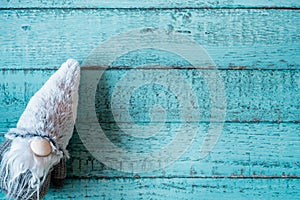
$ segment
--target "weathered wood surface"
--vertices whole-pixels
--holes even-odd
[[[287,1],[283,0],[274,0],[270,1],[266,0],[254,0],[250,1],[244,0],[212,0],[208,1],[200,0],[192,1],[194,0],[174,0],[170,1],[158,0],[145,1],[131,0],[105,0],[99,1],[95,0],[91,0],[87,2],[82,0],[72,0],[64,1],[54,0],[50,1],[34,0],[35,1],[25,0],[21,1],[15,0],[5,0],[0,6],[0,8],[33,8],[31,7],[40,8],[104,8],[184,8],[188,7],[197,8],[231,8],[252,7],[259,8],[263,7],[270,8],[300,8],[300,3],[296,0],[291,0]]]
[[[299,175],[299,123],[249,123],[226,123],[222,134],[216,147],[207,159],[199,159],[199,150],[208,127],[208,123],[200,123],[198,133],[189,152],[175,162],[175,164],[154,173],[138,175],[145,176],[188,177],[192,176],[201,177],[221,176],[229,177],[240,176],[253,177],[260,176],[277,177],[286,176],[293,177]],[[221,74],[225,84],[227,99],[227,112],[226,121],[237,122],[257,121],[276,122],[284,122],[299,121],[298,101],[299,87],[299,70],[221,70]],[[157,136],[147,141],[139,139],[133,140],[130,136],[123,133],[114,121],[110,108],[104,105],[110,105],[110,99],[115,85],[126,72],[135,74],[139,71],[150,74],[162,69],[149,70],[143,69],[129,70],[113,69],[105,71],[103,78],[99,83],[99,89],[97,95],[96,102],[100,125],[107,133],[113,142],[119,142],[119,146],[133,150],[145,151],[162,147],[177,134],[183,134],[178,132],[179,117],[169,115],[167,119],[168,123],[162,125],[163,129]],[[1,86],[1,132],[5,132],[10,127],[14,126],[30,98],[55,70],[21,70],[13,71],[9,70],[2,73]],[[79,136],[75,134],[70,146],[71,155],[69,176],[94,176],[98,177],[115,176],[134,176],[135,174],[124,173],[121,168],[117,171],[109,169],[98,161],[89,153],[80,140]],[[149,120],[149,108],[156,103],[166,104],[165,107],[176,108],[176,98],[173,103],[171,98],[157,98],[161,101],[145,104],[141,102],[148,93],[155,95],[157,89],[151,87],[137,95],[132,102],[131,112],[135,123],[142,125]],[[190,81],[193,85],[199,99],[208,96],[200,76],[187,69],[176,70],[183,76],[185,81]],[[202,122],[209,121],[209,114],[205,113],[206,106],[199,110],[203,115]],[[90,119],[86,119],[87,131],[91,128]],[[123,123],[122,127],[128,123],[128,120],[116,122]],[[120,114],[125,111],[120,108],[113,108],[119,110]],[[100,73],[95,69],[92,73]],[[127,125],[130,133],[130,124]],[[89,139],[93,140],[92,134]],[[168,73],[166,69],[162,72]],[[260,107],[255,107],[256,103]]]
[[[0,142],[4,140],[3,135],[7,129],[14,126],[30,98],[62,62],[71,57],[83,62],[90,54],[93,49],[112,37],[117,37],[124,32],[145,28],[145,33],[159,28],[171,34],[179,33],[196,41],[206,50],[216,64],[225,87],[227,111],[222,133],[217,137],[218,141],[205,158],[200,157],[210,125],[210,111],[209,92],[201,75],[185,60],[174,52],[166,52],[155,49],[142,49],[122,55],[112,63],[112,69],[106,70],[98,86],[95,102],[99,123],[93,124],[91,119],[80,121],[82,129],[74,134],[69,146],[71,158],[68,162],[68,178],[62,190],[51,190],[45,199],[227,199],[299,199],[300,139],[300,101],[300,34],[300,1],[296,0],[289,1],[275,0],[250,1],[238,0],[185,1],[179,0],[169,1],[157,0],[144,2],[135,0],[89,1],[74,0],[62,1],[27,1],[6,0],[0,4],[0,121]],[[185,81],[192,86],[193,92],[198,100],[201,119],[188,123],[181,123],[179,113],[181,108],[180,103],[173,92],[156,84],[142,85],[132,93],[128,109],[122,105],[112,104],[112,97],[126,91],[120,81],[124,77],[138,75],[153,77],[157,74],[162,75],[160,81],[168,83],[168,76],[163,75],[177,71]],[[185,149],[182,155],[173,161],[172,154],[168,160],[150,159],[137,162],[133,159],[122,160],[117,151],[111,160],[97,160],[95,156],[98,151],[107,153],[108,144],[103,142],[97,143],[95,132],[101,127],[110,142],[132,155],[139,155],[163,149],[178,136],[188,136],[193,131],[198,133],[189,140],[177,141],[178,149]],[[148,127],[151,117],[162,116],[157,110],[150,112],[155,103],[161,105],[167,113],[166,119],[156,117],[152,124],[162,129],[147,130],[139,137],[133,134],[131,121],[141,126]],[[142,69],[138,67],[156,63],[161,68]],[[128,43],[134,43],[137,39],[130,36],[124,40]],[[127,116],[122,118],[114,118],[112,112],[118,116]],[[86,138],[90,140],[94,149],[88,144]],[[153,42],[159,45],[160,38]],[[162,166],[154,171],[149,169]],[[0,199],[5,199],[1,192]],[[179,129],[180,125],[186,129]]]
[[[159,160],[152,162],[153,159],[143,160],[139,163],[131,163],[131,160],[120,160],[121,155],[116,154],[110,161],[116,163],[117,170],[113,170],[103,165],[88,152],[84,145],[88,146],[92,143],[97,141],[93,139],[95,135],[84,136],[91,139],[86,143],[82,144],[80,138],[89,133],[87,128],[86,132],[81,132],[79,135],[75,134],[71,142],[70,149],[72,156],[70,160],[69,176],[116,177],[132,177],[137,175],[140,177],[249,177],[299,177],[299,167],[300,143],[299,136],[300,125],[296,123],[283,123],[279,124],[271,123],[225,123],[222,133],[212,151],[206,158],[200,158],[200,151],[203,145],[209,124],[206,123],[189,126],[198,130],[194,138],[190,141],[186,141],[178,142],[178,149],[185,147],[186,151],[180,158],[169,163],[171,165],[153,172],[149,168],[155,168],[160,162],[162,166],[168,160]],[[125,151],[146,153],[160,150],[167,147],[168,144],[173,142],[174,136],[184,137],[184,131],[178,132],[178,124],[166,124],[161,131],[156,132],[153,137],[143,138],[134,137],[130,134],[123,132],[129,130],[119,130],[116,124],[101,124],[101,127],[111,142],[120,147]],[[104,140],[101,144],[94,144],[97,148],[104,153],[107,145]],[[133,164],[132,173],[124,172],[122,166]],[[140,173],[133,172],[144,165],[145,169]],[[88,127],[93,128],[93,125],[87,123]],[[186,128],[185,131],[193,131]]]
[[[75,10],[69,9],[23,9],[19,10],[0,10],[0,48],[0,69],[15,69],[34,68],[43,69],[57,67],[70,56],[82,62],[90,54],[92,50],[107,39],[122,33],[136,29],[151,27],[173,32],[178,32],[195,40],[205,49],[215,62],[218,68],[226,69],[233,68],[260,69],[299,69],[300,52],[299,37],[300,22],[299,18],[300,14],[299,10],[292,10],[272,9],[268,10],[260,9],[161,9],[138,10],[132,9],[114,9],[110,10],[84,9]],[[145,57],[150,53],[140,52],[142,55],[130,54],[124,57],[114,65],[129,66],[135,65],[136,60],[142,60],[146,63],[156,58],[168,66],[181,66],[185,64],[177,58],[173,61],[165,58],[165,54],[159,57],[160,53],[154,51],[151,58]],[[136,40],[129,36],[126,40],[129,44]]]
[[[231,199],[235,200],[246,199],[287,199],[294,200],[298,199],[300,180],[298,179],[195,179],[191,178],[185,179],[176,178],[168,179],[116,179],[100,179],[96,180],[92,179],[67,179],[65,186],[60,190],[51,189],[44,200],[67,199],[92,199],[96,200],[117,199],[176,199],[189,200],[193,199],[197,200],[202,199],[208,200],[215,199]],[[0,199],[5,200],[4,196],[0,194]]]
[[[163,106],[167,115],[166,121],[171,122],[176,122],[180,121],[181,103],[172,90],[168,89],[168,85],[171,78],[161,74],[169,75],[178,82],[176,87],[179,88],[184,81],[192,86],[192,92],[198,100],[198,111],[201,116],[200,122],[210,122],[211,101],[209,94],[214,91],[209,91],[203,76],[194,70],[186,69],[175,70],[173,69],[154,69],[150,70],[144,69],[135,69],[129,70],[115,69],[105,71],[98,85],[98,90],[95,101],[99,120],[103,122],[115,122],[112,110],[117,114],[124,116],[118,122],[126,122],[133,121],[137,123],[143,123],[151,121],[149,115],[151,108],[157,104]],[[225,92],[227,109],[225,121],[230,122],[300,122],[300,70],[220,70],[219,72],[226,90],[221,92]],[[0,77],[0,123],[16,123],[30,98],[54,72],[54,70],[22,70],[10,71],[3,71]],[[123,85],[119,83],[120,79],[128,77],[131,81],[131,77],[145,84],[139,85],[132,95],[128,108],[124,105],[115,104],[111,105],[114,92],[118,95],[129,95],[130,93],[122,93],[128,85]],[[162,86],[151,79],[160,76],[160,82],[166,82],[165,86]],[[87,96],[83,89],[84,98],[95,98],[95,96]],[[142,80],[147,74],[150,80]],[[169,73],[176,71],[179,75],[174,75]],[[100,74],[100,71],[94,70],[93,73]],[[129,110],[131,117],[125,115]],[[154,116],[160,113],[152,111]],[[162,119],[156,118],[157,122]],[[147,83],[153,81],[152,85]]]
[[[196,136],[190,141],[184,142],[178,142],[178,148],[184,147],[185,153],[176,160],[171,161],[163,160],[141,160],[138,164],[130,160],[120,160],[121,155],[116,154],[112,159],[104,161],[111,163],[111,166],[120,166],[116,169],[112,169],[104,165],[102,160],[95,159],[85,146],[90,144],[98,147],[93,151],[97,150],[102,151],[104,155],[107,147],[105,142],[93,144],[95,135],[89,135],[90,143],[83,143],[80,139],[84,134],[88,134],[88,130],[80,134],[75,133],[70,143],[69,147],[71,158],[68,162],[68,177],[95,177],[99,178],[116,177],[131,177],[152,178],[150,177],[170,178],[174,177],[181,178],[189,177],[200,178],[206,177],[249,178],[299,178],[300,132],[300,125],[296,123],[225,123],[223,131],[212,151],[204,158],[200,158],[200,153],[209,124],[203,123],[194,125],[198,130]],[[125,151],[146,153],[160,150],[173,141],[176,135],[185,134],[182,132],[178,132],[178,125],[174,124],[167,124],[162,130],[157,132],[153,137],[141,139],[125,133],[114,124],[101,124],[101,127],[111,142],[120,147]],[[151,167],[153,168],[160,164],[169,164],[163,168],[159,168],[155,171],[151,171]],[[135,166],[131,172],[124,172],[124,166]],[[6,130],[2,125],[0,131]],[[88,127],[93,127],[93,125],[87,123]],[[135,170],[140,170],[141,172],[135,173]],[[1,135],[1,142],[4,138]]]

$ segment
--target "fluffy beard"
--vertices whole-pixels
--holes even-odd
[[[0,178],[1,176],[0,184],[1,188],[5,189],[8,197],[16,199],[29,199],[34,197],[39,199],[39,192],[42,185],[45,181],[51,169],[54,165],[58,163],[63,156],[63,153],[52,146],[53,151],[49,156],[45,157],[39,157],[35,155],[32,151],[30,147],[30,143],[33,138],[15,138],[11,143],[10,147],[3,155],[0,168]]]

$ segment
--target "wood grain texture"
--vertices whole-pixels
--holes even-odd
[[[145,69],[137,69],[127,70],[116,69],[112,70],[106,70],[99,82],[95,102],[98,117],[101,122],[115,122],[112,110],[119,115],[124,116],[117,122],[126,122],[145,123],[150,122],[150,114],[151,108],[157,104],[162,106],[167,114],[167,122],[180,122],[180,113],[182,110],[182,104],[172,90],[168,89],[168,77],[161,75],[176,71],[180,77],[171,74],[178,82],[178,89],[183,82],[191,85],[193,90],[191,92],[196,95],[199,113],[201,116],[200,122],[209,122],[211,119],[211,102],[209,94],[213,92],[208,90],[205,80],[202,75],[194,70],[186,69],[175,70],[171,69],[166,70],[156,69],[149,70]],[[224,92],[226,96],[227,108],[225,121],[230,122],[299,122],[300,118],[300,98],[299,94],[300,84],[300,74],[299,70],[219,70],[226,91],[220,91]],[[54,72],[56,70],[21,70],[13,71],[9,70],[3,72],[0,76],[0,121],[6,123],[16,123],[29,100],[33,95]],[[127,77],[130,75],[143,83],[133,92],[128,108],[118,104],[112,107],[112,96],[115,91],[119,95],[130,95],[130,93],[122,93],[127,86],[118,84],[121,78]],[[165,86],[155,84],[155,80],[145,80],[142,79],[147,75],[151,78],[160,77],[160,81],[165,81]],[[95,96],[85,96],[86,91],[82,88],[82,95],[86,98],[95,98]],[[160,114],[152,110],[154,116]],[[156,122],[159,122],[160,118],[155,118]],[[129,110],[130,118],[126,117]],[[148,85],[149,81],[153,83]],[[95,71],[96,74],[101,72]]]
[[[298,199],[300,180],[298,179],[181,179],[176,178],[172,179],[89,179],[67,179],[64,187],[60,190],[56,190],[52,188],[44,200],[65,199],[93,199],[97,200],[102,199],[155,199],[178,199],[187,200],[196,199],[194,200],[204,199],[208,200],[215,199],[231,199],[235,200],[248,199],[287,199],[294,200]],[[0,200],[5,200],[4,195],[0,193]]]
[[[81,87],[81,98],[95,98],[96,122],[88,114],[86,118],[80,118],[81,129],[76,129],[69,145],[71,157],[68,161],[68,177],[62,190],[51,189],[45,199],[206,199],[299,199],[300,193],[300,123],[300,19],[300,1],[266,0],[259,1],[231,0],[188,1],[178,0],[166,1],[162,0],[144,1],[130,0],[92,1],[72,0],[61,1],[23,0],[4,0],[0,5],[0,142],[4,141],[4,134],[9,128],[14,127],[30,98],[66,59],[71,57],[83,62],[93,50],[111,38],[128,31],[143,29],[142,33],[148,33],[156,29],[164,30],[169,34],[177,33],[194,40],[206,50],[216,65],[225,88],[227,109],[221,135],[213,134],[209,137],[210,120],[215,119],[210,110],[212,104],[207,83],[201,74],[215,71],[194,69],[189,62],[175,52],[167,52],[160,49],[139,49],[122,55],[115,59],[99,81],[96,95],[86,95]],[[184,83],[190,85],[199,105],[198,112],[190,112],[191,119],[201,114],[201,120],[190,120],[188,123],[181,121],[183,104],[178,97],[187,94],[180,84]],[[113,99],[124,98],[130,94],[124,92],[130,81],[139,87],[132,93],[128,104],[113,103]],[[172,143],[177,145],[175,149],[185,149],[175,160],[173,154],[167,151]],[[141,129],[140,137],[135,136],[132,122],[143,128],[153,124],[153,129]],[[127,159],[118,151],[111,155],[106,154],[113,148],[108,144],[113,144],[129,155]],[[160,150],[166,157],[139,157],[135,160],[136,155],[147,155]],[[202,159],[201,152],[207,143],[212,147],[207,156]],[[107,140],[97,141],[97,129],[102,129]],[[120,42],[135,44],[137,39],[129,35]],[[156,78],[167,85],[158,84],[153,80],[144,85],[145,77]],[[179,40],[177,44],[185,44],[182,51],[193,52],[183,40]],[[166,114],[165,120],[160,109],[151,109],[159,104]],[[184,112],[193,111],[193,107],[184,107]],[[174,79],[178,81],[174,87],[168,86]],[[153,43],[160,45],[160,38],[154,38]],[[97,152],[105,156],[101,159],[96,159]],[[0,192],[0,200],[5,200],[4,194]],[[216,144],[212,143],[215,136],[218,140]],[[167,76],[175,72],[181,75]],[[125,77],[131,77],[124,84]]]
[[[200,151],[203,145],[209,124],[205,123],[193,125],[198,131],[192,141],[182,142],[177,143],[178,148],[184,147],[186,150],[184,154],[176,160],[152,160],[154,159],[142,160],[137,163],[130,160],[120,160],[121,155],[116,154],[108,160],[98,160],[87,150],[86,146],[91,144],[98,147],[95,150],[105,153],[107,143],[104,142],[93,144],[95,135],[89,135],[90,143],[82,143],[79,133],[75,132],[68,148],[72,157],[68,162],[68,176],[77,178],[88,177],[100,178],[111,177],[134,177],[149,178],[153,177],[168,178],[176,177],[181,178],[191,177],[196,178],[214,177],[227,178],[299,178],[300,133],[300,125],[296,123],[225,123],[222,133],[212,151],[204,158],[200,158]],[[158,132],[152,137],[141,139],[119,130],[115,124],[100,124],[110,142],[122,148],[125,151],[146,153],[160,150],[173,141],[176,135],[184,138],[183,132],[178,132],[178,124],[165,124],[162,130]],[[167,163],[167,166],[153,171],[151,169],[161,164]],[[110,162],[111,166],[120,166],[116,169],[113,169],[103,164],[105,162]],[[124,172],[124,166],[132,166],[132,172]],[[136,173],[134,171],[142,166],[144,167],[144,172]],[[87,127],[93,128],[93,125],[87,123]],[[85,132],[80,134],[88,134],[88,128]],[[0,130],[6,130],[2,125]],[[2,134],[0,141],[4,139]]]
[[[81,144],[80,136],[84,134],[88,134],[88,130],[79,135],[75,134],[71,142],[70,149],[72,153],[69,165],[69,176],[113,177],[133,177],[137,175],[136,173],[127,173],[123,171],[122,165],[130,165],[138,167],[145,166],[145,172],[138,173],[138,177],[286,177],[299,177],[299,172],[300,138],[299,131],[300,127],[299,124],[282,123],[283,124],[267,123],[225,123],[222,133],[212,151],[206,158],[200,158],[200,151],[203,145],[209,124],[205,123],[194,126],[198,131],[192,141],[186,141],[178,142],[178,149],[184,146],[187,150],[179,159],[169,163],[170,165],[159,170],[146,172],[148,167],[155,166],[168,161],[164,160],[158,160],[154,162],[150,159],[142,161],[138,163],[130,163],[130,160],[120,160],[120,155],[117,154],[109,161],[117,163],[118,169],[114,170],[102,164],[91,155],[87,150],[84,145],[90,145],[87,143]],[[178,124],[165,124],[161,131],[156,132],[154,136],[142,139],[133,136],[124,130],[119,130],[115,124],[102,124],[101,127],[111,142],[125,150],[131,152],[148,152],[157,151],[174,141],[175,136],[185,137],[183,132],[178,132]],[[102,143],[97,145],[97,149],[104,151],[106,144],[104,140]],[[89,135],[90,141],[92,144],[94,135]],[[88,127],[93,128],[93,125],[88,124]]]
[[[299,1],[295,0],[286,1],[282,0],[270,0],[272,1],[264,0],[255,0],[251,1],[241,0],[212,0],[208,1],[198,0],[195,1],[191,0],[186,1],[182,0],[174,0],[170,1],[158,0],[147,1],[129,0],[101,0],[103,1],[92,0],[87,2],[82,0],[72,0],[62,1],[56,0],[48,1],[36,0],[32,1],[26,0],[21,1],[13,0],[6,0],[1,4],[0,8],[30,8],[34,7],[39,8],[78,8],[175,8],[184,8],[188,7],[197,8],[221,8],[225,7],[234,8],[253,7],[282,8],[296,8],[300,7]]]
[[[139,10],[131,9],[114,9],[110,10],[84,9],[77,10],[67,9],[23,9],[19,10],[0,10],[0,69],[24,69],[32,68],[43,69],[57,67],[69,57],[82,61],[87,58],[91,51],[106,40],[121,33],[136,29],[149,27],[179,33],[197,41],[209,54],[220,69],[238,68],[255,69],[299,69],[300,52],[299,37],[300,22],[299,18],[300,12],[296,10],[232,9],[162,9]],[[150,59],[142,50],[139,55],[135,54],[125,55],[114,65],[133,66],[137,59],[147,64],[155,58],[168,66],[186,66],[178,57],[173,61],[174,57],[167,54],[159,56],[161,52],[153,51]],[[135,38],[127,37],[127,43],[135,42]]]

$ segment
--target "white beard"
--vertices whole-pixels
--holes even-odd
[[[0,174],[3,176],[1,182],[2,186],[1,187],[7,189],[7,196],[12,197],[18,199],[30,199],[34,195],[39,196],[39,192],[40,188],[44,182],[48,175],[52,167],[58,163],[63,156],[63,152],[58,150],[52,145],[53,152],[49,156],[45,157],[39,157],[35,155],[32,151],[30,147],[30,143],[33,138],[13,138],[10,149],[6,152],[4,154],[2,158],[0,170]]]

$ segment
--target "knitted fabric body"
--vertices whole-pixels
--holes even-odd
[[[63,160],[69,156],[66,148],[72,135],[77,113],[78,95],[78,90],[80,78],[80,68],[77,61],[69,59],[55,72],[43,86],[30,100],[19,120],[16,128],[10,129],[5,136],[8,142],[5,142],[2,147],[1,156],[0,174],[1,180],[0,186],[3,191],[6,192],[8,197],[21,200],[36,199],[43,197],[48,189],[53,168]],[[51,146],[51,151],[50,155],[43,157],[38,156],[33,153],[30,144],[35,138],[41,138],[48,141]],[[60,177],[65,176],[65,172],[62,172]],[[63,171],[65,171],[65,165],[60,165],[64,167]]]

